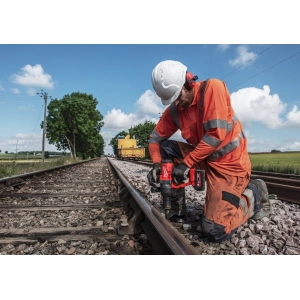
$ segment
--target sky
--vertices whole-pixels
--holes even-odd
[[[168,59],[180,61],[200,79],[217,78],[225,82],[231,95],[232,105],[244,128],[248,141],[248,152],[268,152],[274,149],[282,151],[300,151],[300,70],[300,43],[296,40],[298,33],[297,11],[288,0],[285,7],[273,2],[272,8],[260,1],[252,1],[245,13],[245,7],[236,7],[236,1],[216,2],[197,7],[210,13],[199,15],[196,9],[190,12],[186,21],[171,22],[169,16],[182,14],[180,7],[169,7],[170,1],[153,2],[145,7],[135,6],[136,12],[128,11],[125,16],[119,12],[126,8],[124,2],[118,2],[119,14],[117,18],[113,3],[102,6],[100,19],[99,9],[93,1],[86,0],[84,8],[78,0],[73,2],[72,9],[64,2],[52,1],[42,13],[33,15],[31,9],[36,9],[39,2],[34,0],[25,2],[18,1],[2,4],[0,24],[2,31],[0,45],[0,152],[42,151],[42,130],[39,126],[43,120],[44,107],[43,92],[48,94],[47,106],[51,99],[60,99],[73,92],[91,93],[98,102],[97,108],[104,118],[104,125],[100,131],[105,141],[105,154],[111,153],[110,140],[120,132],[148,120],[157,122],[165,107],[152,89],[151,74],[157,63]],[[46,140],[45,151],[57,151],[56,147]],[[182,140],[179,130],[172,138]],[[18,26],[13,26],[11,16],[18,21]],[[113,13],[114,18],[110,17],[109,11]],[[18,10],[13,9],[18,2]],[[273,11],[269,16],[265,11]],[[219,9],[213,7],[218,3]]]
[[[232,105],[244,128],[248,141],[248,152],[268,152],[274,149],[282,151],[300,151],[300,44],[295,44],[0,44],[0,150],[6,152],[41,150],[42,144],[42,131],[40,127],[44,112],[44,99],[41,93],[48,93],[48,103],[52,98],[61,99],[64,95],[79,92],[90,94],[98,101],[97,108],[103,116],[104,125],[100,132],[106,142],[105,153],[113,153],[109,141],[120,132],[147,120],[157,122],[165,108],[153,90],[151,82],[151,73],[156,64],[167,59],[178,60],[187,66],[188,70],[199,77],[198,81],[209,78],[216,78],[224,80],[231,95]],[[56,147],[46,142],[45,151],[57,151]],[[182,140],[179,130],[173,138]]]

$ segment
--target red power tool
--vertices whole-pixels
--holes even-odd
[[[156,192],[160,191],[162,195],[163,199],[163,206],[165,213],[166,218],[168,217],[169,211],[171,208],[171,201],[172,189],[176,189],[191,185],[193,186],[195,190],[199,191],[203,191],[205,188],[205,171],[200,169],[190,169],[189,174],[189,180],[188,182],[177,185],[174,184],[172,175],[174,166],[172,160],[168,159],[163,159],[161,163],[160,180],[160,187],[156,187],[151,189],[152,192]]]

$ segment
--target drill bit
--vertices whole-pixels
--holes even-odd
[[[168,219],[169,212],[170,210],[169,209],[165,209],[165,218]]]
[[[169,212],[171,208],[171,198],[169,197],[163,197],[163,206],[165,213],[165,218],[168,219]]]

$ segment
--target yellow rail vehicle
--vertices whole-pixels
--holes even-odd
[[[137,140],[135,139],[131,139],[129,134],[125,138],[121,136],[118,140],[118,158],[121,159],[132,159],[136,160],[141,159],[145,157],[145,148],[143,148],[137,147]]]

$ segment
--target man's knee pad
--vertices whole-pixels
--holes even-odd
[[[203,233],[210,241],[215,242],[221,242],[228,239],[232,236],[232,234],[236,232],[237,229],[234,230],[230,233],[229,234],[225,233],[225,227],[222,225],[215,223],[215,222],[204,217],[204,214],[202,217],[202,227]]]

